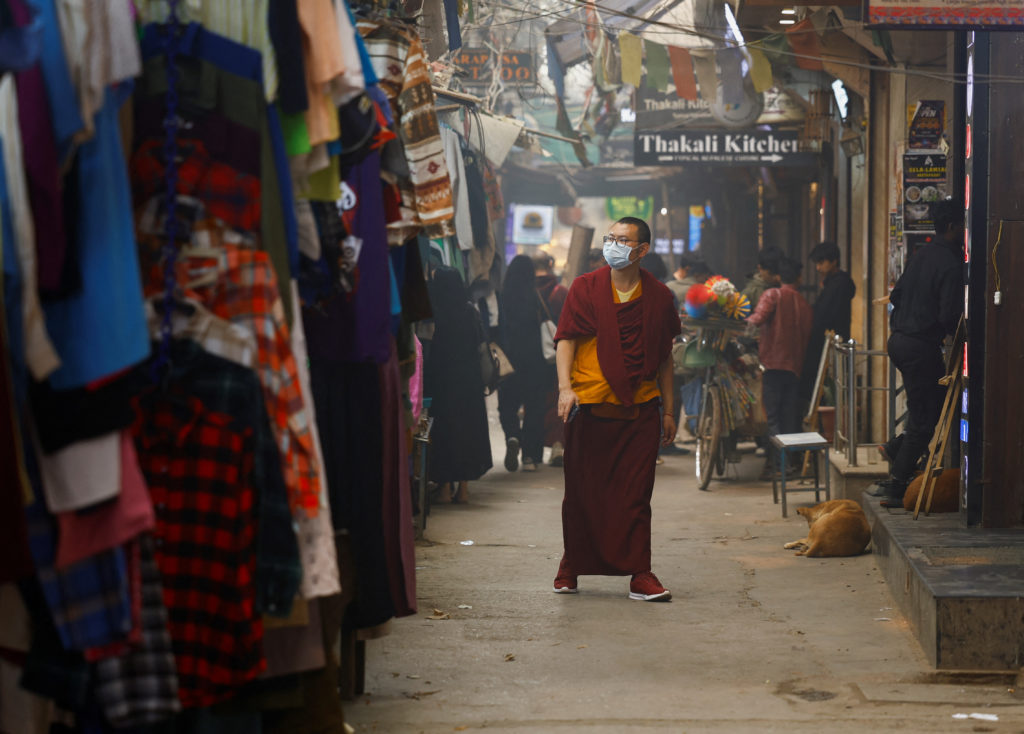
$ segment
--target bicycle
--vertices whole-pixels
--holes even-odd
[[[756,356],[750,353],[736,337],[745,331],[745,323],[732,319],[707,318],[703,319],[685,319],[684,324],[696,332],[685,346],[684,365],[702,376],[700,408],[696,416],[687,416],[687,421],[695,420],[696,453],[695,470],[699,490],[706,491],[714,474],[724,476],[727,462],[739,462],[737,445],[741,439],[765,435],[766,428],[760,403],[760,370]]]

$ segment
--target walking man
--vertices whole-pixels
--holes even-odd
[[[671,345],[681,328],[670,290],[638,265],[650,248],[650,230],[645,221],[628,216],[615,223],[604,239],[603,255],[609,265],[578,277],[571,286],[557,331],[558,415],[565,423],[565,491],[562,509],[564,552],[553,586],[556,593],[576,593],[579,575],[630,575],[630,599],[663,602],[672,596],[651,571],[651,499],[659,444],[669,446],[676,434]]]
[[[962,313],[963,275],[964,207],[956,201],[944,200],[932,206],[937,240],[924,246],[909,258],[905,270],[889,296],[893,308],[890,318],[891,333],[887,346],[889,357],[902,375],[907,401],[907,418],[905,431],[879,448],[884,457],[891,461],[889,478],[879,483],[873,494],[883,498],[882,506],[902,506],[902,498],[919,462],[931,439],[944,402],[945,388],[938,383],[946,372],[940,346],[946,335],[954,333]]]
[[[748,323],[760,327],[759,359],[764,368],[762,385],[764,406],[770,434],[775,435],[799,432],[801,427],[799,391],[800,375],[812,322],[812,309],[796,287],[800,273],[800,264],[788,258],[779,261],[778,271],[782,286],[766,290],[759,300],[757,308],[748,319]],[[777,465],[776,457],[770,454],[761,478],[769,478]]]

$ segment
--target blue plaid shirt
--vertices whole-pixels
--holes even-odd
[[[54,520],[43,505],[40,473],[33,452],[28,449],[25,454],[27,472],[31,482],[35,499],[26,509],[30,547],[40,584],[62,643],[66,649],[80,651],[124,640],[132,629],[131,603],[125,554],[123,548],[109,550],[62,569],[55,569],[57,530]]]

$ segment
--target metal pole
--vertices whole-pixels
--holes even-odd
[[[833,339],[832,347],[833,353],[833,358],[831,364],[831,368],[834,388],[834,399],[835,405],[833,439],[833,448],[838,454],[841,445],[840,436],[841,436],[842,396],[840,388],[841,384],[840,377],[841,373],[840,364],[840,359],[842,355],[839,346],[841,342],[840,338],[837,334]]]
[[[848,343],[850,348],[849,354],[847,395],[849,403],[848,407],[848,460],[849,466],[857,466],[857,452],[858,434],[856,424],[856,390],[855,373],[856,341],[851,338]]]
[[[891,360],[888,360],[888,383],[889,387],[888,396],[888,435],[885,439],[890,440],[895,436],[896,422],[896,392],[895,367]]]

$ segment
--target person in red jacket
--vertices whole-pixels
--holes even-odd
[[[759,346],[759,358],[764,369],[763,380],[763,399],[770,435],[801,432],[800,405],[800,377],[813,319],[813,309],[796,288],[801,268],[800,264],[786,257],[779,264],[780,287],[766,290],[759,300],[755,311],[747,320],[749,324],[760,327]],[[769,454],[762,477],[767,477],[775,470],[777,456]]]

